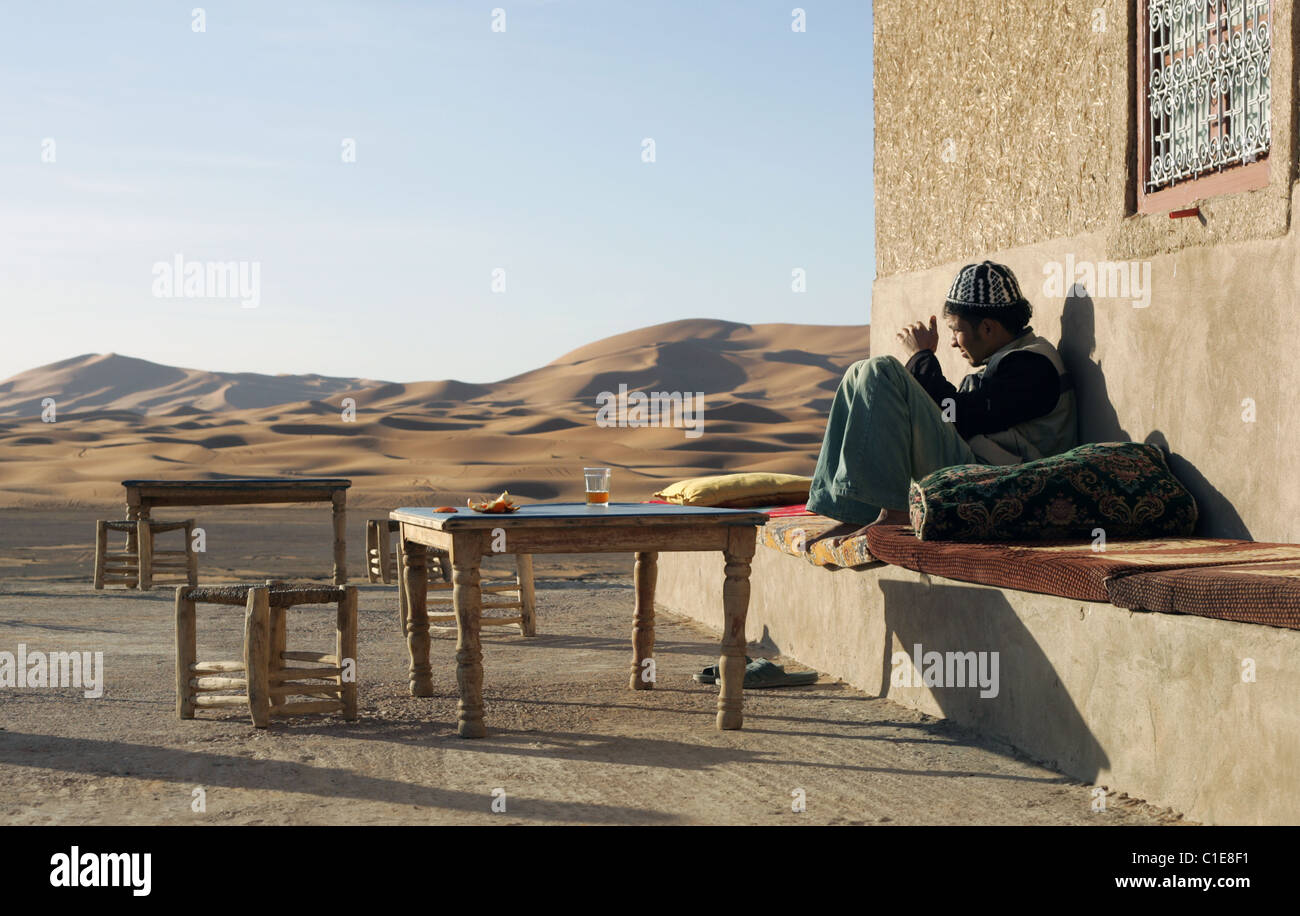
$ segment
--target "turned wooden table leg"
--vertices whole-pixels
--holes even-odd
[[[736,527],[729,532],[727,547],[724,551],[725,563],[725,577],[723,586],[724,630],[719,661],[720,689],[717,705],[716,726],[720,729],[740,729],[743,724],[743,682],[745,670],[745,628],[750,592],[750,571],[756,543],[756,529],[751,526]]]
[[[332,499],[333,509],[333,556],[334,560],[333,575],[335,585],[345,585],[347,580],[346,563],[346,509],[345,505],[346,495],[342,490],[333,493]]]
[[[657,552],[636,552],[634,577],[635,601],[633,636],[633,654],[631,666],[629,685],[632,690],[648,690],[654,687],[655,677],[653,660],[646,666],[645,661],[653,659],[655,612],[654,601],[657,578]]]
[[[398,602],[399,624],[400,630],[404,636],[408,631],[407,596],[403,571],[405,561],[404,556],[403,543],[399,536],[395,565],[398,588]]]
[[[126,520],[136,522],[141,518],[141,499],[135,492],[128,490],[126,509]],[[137,532],[133,529],[128,531],[126,550],[130,553],[135,553],[137,549]]]
[[[453,600],[457,626],[457,679],[459,691],[458,716],[458,735],[467,738],[477,738],[486,736],[483,714],[482,686],[483,676],[480,640],[481,612],[480,564],[483,552],[483,539],[481,533],[467,532],[454,534],[451,555],[453,570]]]
[[[521,605],[520,615],[522,619],[520,626],[521,634],[526,637],[532,637],[536,635],[536,600],[534,580],[534,567],[532,554],[516,554],[517,579]]]
[[[409,689],[412,696],[425,697],[433,695],[430,659],[430,642],[427,598],[426,548],[422,545],[404,541],[401,553],[402,561],[402,588],[405,594],[405,622],[407,643],[410,656]]]

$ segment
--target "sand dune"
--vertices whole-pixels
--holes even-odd
[[[696,318],[645,328],[584,345],[537,369],[487,385],[450,380],[405,383],[323,376],[272,376],[176,368],[116,354],[81,356],[24,372],[0,384],[0,506],[120,504],[122,479],[154,476],[174,478],[265,475],[348,476],[355,480],[348,502],[373,507],[449,502],[506,489],[528,499],[579,499],[583,465],[612,466],[616,500],[643,500],[667,481],[707,473],[753,470],[812,473],[831,396],[845,367],[869,354],[867,326],[752,325]],[[679,427],[598,426],[597,396],[618,391],[621,384],[629,391],[701,393],[703,406],[698,437]],[[57,421],[41,422],[44,398],[56,399]],[[343,397],[356,401],[355,421],[344,419]]]
[[[40,413],[43,398],[56,397],[58,411],[82,411],[94,409],[127,410],[149,415],[163,415],[262,407],[306,400],[383,384],[374,381],[307,375],[268,376],[251,373],[222,373],[177,368],[112,353],[83,355],[18,374],[0,384],[0,416],[22,416]]]

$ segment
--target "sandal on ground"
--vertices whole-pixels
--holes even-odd
[[[743,689],[762,689],[767,688],[810,685],[816,683],[819,676],[816,671],[786,672],[783,666],[774,663],[767,659],[748,659],[743,682]],[[701,673],[692,676],[699,684],[716,684],[719,678],[716,665],[704,669]]]
[[[746,667],[743,685],[745,689],[767,688],[810,685],[816,682],[819,676],[817,671],[786,672],[783,666],[774,663],[767,659],[758,659]]]
[[[714,684],[718,682],[719,675],[718,666],[716,664],[705,667],[699,674],[691,675],[696,682],[704,684]],[[747,667],[754,660],[747,656],[746,661]]]

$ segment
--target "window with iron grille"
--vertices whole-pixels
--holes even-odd
[[[1267,156],[1270,145],[1270,116],[1271,0],[1144,0],[1139,7],[1140,142],[1141,166],[1139,180],[1140,209],[1147,212],[1213,195],[1267,185]]]

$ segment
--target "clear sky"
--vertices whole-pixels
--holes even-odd
[[[699,316],[743,322],[866,323],[874,274],[870,3],[866,0],[804,3],[806,32],[792,31],[794,3],[763,0],[489,0],[485,2],[25,2],[0,4],[0,341],[0,378],[76,354],[113,351],[169,364],[213,370],[329,374],[406,381],[447,378],[487,382],[533,368],[594,339],[656,323]],[[156,264],[173,264],[178,254],[188,263],[236,261],[258,266],[259,304],[245,309],[236,298],[156,297]],[[807,292],[791,292],[793,269],[807,270]],[[493,31],[493,9],[505,10],[505,32]],[[493,292],[493,270],[504,269],[505,292]],[[644,139],[654,140],[654,163],[643,162]],[[355,142],[355,162],[343,162],[348,138]],[[194,31],[200,3],[205,31]]]

